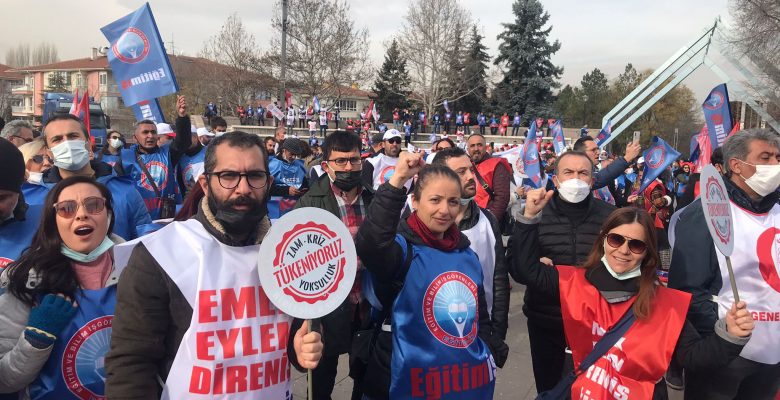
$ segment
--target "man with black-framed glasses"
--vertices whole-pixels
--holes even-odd
[[[373,191],[376,191],[379,186],[388,181],[394,172],[397,161],[402,148],[402,135],[397,129],[390,129],[383,134],[383,143],[384,152],[376,155],[365,160],[362,170],[362,179],[363,185]],[[408,180],[404,185],[408,191],[412,181]]]
[[[203,174],[197,180],[204,192],[197,214],[187,221],[173,222],[151,235],[115,250],[116,265],[126,264],[118,289],[110,351],[106,358],[106,397],[118,399],[141,398],[159,398],[164,391],[166,398],[218,397],[230,393],[236,396],[273,399],[290,398],[292,381],[288,369],[288,361],[298,368],[316,368],[322,352],[320,333],[306,333],[306,328],[291,330],[292,318],[272,307],[260,283],[257,269],[261,243],[270,227],[267,211],[267,202],[273,181],[268,172],[268,159],[261,136],[235,131],[215,138],[207,148]],[[224,370],[233,382],[228,384],[210,379]],[[264,378],[273,383],[257,384]]]
[[[363,221],[368,207],[374,194],[361,184],[361,173],[362,167],[360,154],[361,138],[356,134],[345,131],[335,131],[327,136],[322,147],[323,157],[320,163],[323,173],[311,186],[310,190],[299,199],[294,208],[315,207],[328,211],[341,219],[350,231],[353,238]],[[354,330],[358,328],[367,316],[368,306],[361,292],[361,283],[362,265],[359,264],[358,273],[351,294],[338,309],[321,319],[323,334],[328,337],[320,364],[312,373],[314,400],[330,399],[336,377],[339,356],[350,351]],[[293,330],[299,328],[302,320],[295,320]],[[358,392],[354,389],[352,399],[359,399]]]
[[[7,123],[0,132],[0,137],[6,139],[12,143],[17,147],[30,142],[34,139],[33,128],[29,122],[22,120],[14,120]]]

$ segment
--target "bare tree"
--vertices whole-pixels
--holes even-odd
[[[211,82],[220,82],[218,93],[212,93],[223,98],[223,104],[227,109],[232,110],[239,105],[244,105],[253,100],[260,91],[268,88],[268,79],[264,76],[258,56],[259,52],[254,35],[247,30],[238,14],[234,13],[228,17],[218,33],[211,37],[204,43],[200,56],[228,67],[229,68],[213,68],[202,71],[208,75],[202,78]]]
[[[416,0],[410,4],[398,41],[402,53],[407,60],[414,90],[410,96],[413,101],[419,102],[428,114],[446,100],[455,101],[475,91],[477,87],[468,87],[471,80],[449,75],[460,73],[454,70],[450,61],[452,57],[463,57],[453,38],[467,36],[467,31],[472,25],[470,13],[461,6],[457,0]]]
[[[11,48],[6,51],[5,62],[8,66],[16,68],[30,65],[31,57],[31,46],[27,43],[21,43]]]
[[[734,20],[743,22],[734,25],[728,32],[727,37],[731,50],[737,59],[743,58],[750,60],[755,67],[756,77],[761,80],[760,88],[746,83],[749,89],[761,102],[771,105],[780,104],[780,53],[780,3],[776,0],[730,0],[731,13]],[[768,108],[769,113],[776,117],[780,117],[780,110],[775,106]]]
[[[305,95],[311,97],[316,95],[324,102],[323,107],[330,107],[342,97],[345,89],[354,84],[367,83],[373,77],[368,55],[369,36],[366,28],[357,28],[354,21],[349,18],[350,8],[345,0],[299,0],[290,8],[288,16],[287,65],[288,80]],[[267,54],[267,59],[274,67],[275,72],[279,72],[281,59],[281,17],[277,16],[272,22],[278,33],[271,39],[271,50]]]
[[[59,61],[58,52],[57,48],[51,43],[47,42],[42,42],[35,47],[32,51],[31,62],[32,60],[32,65],[42,65],[47,64],[54,63]]]

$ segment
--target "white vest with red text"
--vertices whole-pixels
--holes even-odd
[[[165,383],[162,399],[207,399],[220,398],[243,399],[291,399],[292,395],[289,363],[287,357],[287,343],[292,318],[278,310],[272,305],[262,289],[257,271],[260,245],[237,247],[225,245],[208,233],[198,221],[192,219],[182,222],[174,222],[141,240],[152,255],[178,287],[193,309],[191,325],[183,337]]]
[[[780,363],[780,205],[776,204],[767,214],[755,214],[739,207],[731,201],[730,206],[735,230],[734,241],[734,250],[730,258],[740,299],[746,302],[756,323],[750,339],[741,352],[741,357],[761,363],[774,364]],[[722,286],[717,298],[719,318],[724,318],[734,301],[734,297],[729,280],[725,257],[716,250],[720,267]]]

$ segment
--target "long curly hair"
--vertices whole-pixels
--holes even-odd
[[[79,286],[76,275],[72,268],[70,259],[61,253],[62,239],[57,226],[54,205],[64,189],[75,184],[84,183],[94,185],[106,200],[105,204],[110,220],[107,236],[112,232],[114,223],[111,193],[107,188],[90,177],[74,176],[62,180],[53,187],[51,191],[47,194],[43,208],[39,227],[34,236],[30,247],[25,250],[20,258],[6,267],[9,280],[8,292],[29,306],[34,306],[37,298],[49,293],[61,293],[73,298]],[[28,276],[33,268],[41,281],[33,288],[28,287]]]
[[[638,223],[643,226],[646,246],[645,254],[640,267],[641,275],[639,279],[638,295],[633,306],[634,313],[638,319],[646,319],[652,311],[650,305],[655,294],[655,287],[658,282],[657,269],[661,265],[657,245],[657,236],[652,217],[645,211],[635,207],[625,207],[613,211],[606,219],[588,257],[583,264],[584,268],[589,269],[601,266],[601,259],[604,255],[604,244],[606,236],[612,229],[625,224]]]

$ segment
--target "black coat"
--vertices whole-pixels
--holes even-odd
[[[591,250],[599,234],[602,225],[611,212],[615,210],[615,206],[590,196],[584,200],[588,202],[586,215],[582,221],[573,221],[561,205],[561,199],[556,194],[550,202],[543,209],[539,226],[538,251],[541,257],[546,257],[552,260],[554,265],[567,265],[576,266],[584,262]],[[539,322],[546,322],[560,326],[562,322],[560,311],[560,302],[558,297],[549,295],[539,291],[532,287],[528,287],[525,293],[523,311],[529,319],[533,318]],[[525,254],[538,249],[529,248],[530,244],[513,238],[510,251],[513,257],[523,258]],[[510,264],[509,271],[513,278],[519,282],[517,269],[523,267],[513,260]],[[520,221],[515,224],[523,225]]]
[[[355,314],[355,306],[347,298],[336,310],[321,318],[323,341],[324,347],[323,356],[335,356],[349,352],[351,345],[353,332],[352,328]],[[330,185],[330,180],[326,174],[322,174],[314,183],[310,190],[299,199],[294,208],[311,207],[319,208],[328,211],[337,217],[341,218],[337,201]],[[364,189],[361,194],[366,210],[374,197],[371,191]],[[297,332],[304,320],[295,319],[292,326],[291,332]]]

